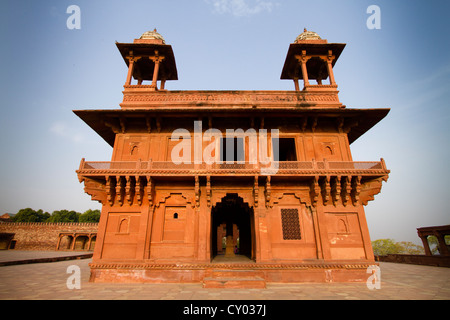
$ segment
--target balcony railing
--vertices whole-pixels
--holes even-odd
[[[242,107],[268,107],[272,108],[289,107],[296,107],[300,106],[309,107],[312,105],[315,107],[335,107],[339,108],[343,106],[339,101],[338,92],[335,85],[313,85],[308,87],[309,91],[263,91],[259,90],[251,91],[232,91],[228,90],[210,91],[195,90],[193,91],[155,91],[154,87],[147,85],[124,85],[124,97],[120,107],[146,108],[154,106],[159,108],[163,105],[165,107],[195,106],[205,108],[210,108],[211,106],[228,108],[234,105],[238,105]]]
[[[354,162],[344,161],[296,161],[274,162],[268,165],[264,165],[245,162],[225,163],[227,162],[210,164],[204,163],[197,164],[193,163],[184,163],[178,164],[168,161],[123,161],[101,162],[87,162],[82,158],[78,172],[77,173],[81,175],[118,175],[122,174],[145,175],[161,174],[176,175],[226,175],[230,174],[245,175],[252,175],[261,173],[265,174],[284,175],[301,175],[330,174],[328,175],[350,174],[377,175],[389,173],[382,158],[381,161],[363,162],[358,161]]]

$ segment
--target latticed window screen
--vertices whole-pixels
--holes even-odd
[[[282,223],[283,239],[286,240],[300,240],[301,238],[299,219],[298,209],[281,209],[281,217]]]

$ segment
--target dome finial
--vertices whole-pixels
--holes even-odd
[[[158,33],[156,28],[155,27],[153,31],[148,31],[142,34],[139,39],[140,40],[147,42],[157,43],[161,44],[165,44],[165,41],[163,37]]]
[[[307,28],[304,28],[304,31],[296,38],[295,43],[298,43],[298,41],[309,41],[314,40],[314,41],[318,40],[322,40],[321,38],[316,32],[312,31],[308,31]]]

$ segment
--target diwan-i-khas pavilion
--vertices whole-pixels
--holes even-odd
[[[290,79],[294,82],[293,91],[173,91],[166,89],[166,82],[178,79],[173,49],[156,30],[145,33],[132,43],[115,43],[128,68],[120,110],[78,110],[74,112],[113,148],[111,162],[94,162],[82,160],[77,174],[87,193],[103,204],[91,269],[91,282],[197,282],[206,287],[265,287],[267,282],[328,282],[367,281],[367,267],[375,264],[364,208],[380,191],[389,174],[384,161],[357,162],[352,160],[350,145],[387,115],[390,109],[351,109],[340,103],[333,68],[346,44],[332,43],[305,29],[289,47],[280,79]]]

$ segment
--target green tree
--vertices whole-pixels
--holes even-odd
[[[403,241],[398,243],[402,248],[402,252],[399,253],[406,254],[411,254],[413,255],[424,254],[424,248],[411,242],[410,242]]]
[[[381,255],[379,256],[390,254],[396,254],[401,253],[402,249],[402,247],[392,239],[380,239],[378,240],[372,241],[372,245],[374,253],[374,255]]]
[[[47,221],[48,222],[78,222],[79,220],[80,213],[77,212],[72,210],[73,211],[63,210],[57,210],[56,212],[55,210]]]
[[[40,209],[36,211],[30,208],[26,208],[18,211],[16,215],[11,218],[15,222],[45,222],[50,216],[49,212],[44,212]]]
[[[374,253],[374,255],[381,255],[379,256],[390,254],[424,254],[424,250],[422,246],[417,245],[411,242],[401,241],[403,242],[396,242],[392,239],[380,239],[378,240],[372,241],[372,245]]]
[[[95,210],[89,209],[79,216],[79,222],[90,222],[92,223],[99,222],[100,218],[100,210],[96,209]]]

